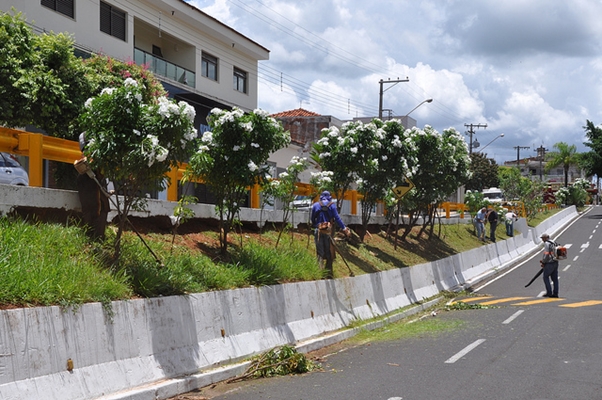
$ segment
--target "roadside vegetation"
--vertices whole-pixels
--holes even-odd
[[[212,109],[206,119],[210,130],[200,135],[193,126],[195,111],[191,105],[167,99],[159,81],[143,67],[97,55],[86,61],[75,57],[72,52],[73,40],[68,35],[34,34],[20,14],[0,12],[2,46],[16,63],[0,64],[0,83],[6,94],[0,101],[3,111],[0,124],[9,127],[34,125],[51,135],[74,139],[85,130],[82,152],[90,166],[86,174],[103,200],[108,179],[121,196],[109,196],[118,214],[116,224],[93,235],[75,222],[66,227],[5,217],[0,220],[0,305],[7,307],[46,305],[76,305],[97,300],[107,306],[111,300],[161,296],[320,279],[324,273],[316,263],[314,241],[309,231],[292,231],[288,219],[298,175],[309,166],[309,160],[293,158],[288,169],[273,177],[266,161],[270,154],[290,144],[290,134],[265,110]],[[338,238],[335,277],[354,276],[433,261],[483,245],[476,239],[472,225],[440,225],[434,208],[483,171],[492,174],[494,165],[486,159],[487,168],[478,168],[461,134],[451,127],[440,134],[431,127],[406,129],[399,120],[374,120],[368,123],[350,122],[326,129],[310,151],[314,169],[311,180],[312,196],[326,189],[333,193],[340,209],[347,191],[354,189],[361,195],[361,222],[350,239]],[[169,231],[157,231],[150,223],[130,221],[131,211],[145,209],[145,190],[165,190],[165,172],[179,165],[178,160],[189,160],[182,182],[204,182],[215,197],[218,226],[199,226],[185,205],[193,200],[183,196]],[[249,187],[258,186],[265,200],[284,204],[284,218],[277,228],[260,232],[243,230],[238,217]],[[512,169],[497,179],[503,189],[524,204],[531,224],[542,202],[541,188]],[[368,223],[377,203],[384,199],[389,225],[375,228]],[[401,198],[391,194],[412,179],[418,183]],[[74,182],[72,165],[67,174],[52,172],[57,181]],[[83,214],[100,209],[97,204],[83,205]],[[45,77],[48,71],[60,71],[50,85]],[[505,239],[503,223],[498,225],[497,237]],[[424,225],[414,226],[420,216]]]
[[[54,305],[66,306],[98,301],[107,305],[112,300],[187,294],[208,291],[322,279],[324,270],[320,270],[316,261],[313,237],[306,231],[288,231],[279,239],[280,230],[254,231],[238,231],[230,236],[229,251],[226,256],[221,255],[219,234],[214,227],[195,225],[194,221],[185,222],[178,233],[155,231],[150,224],[137,224],[139,232],[160,261],[153,256],[134,232],[126,230],[122,238],[122,255],[118,264],[112,263],[112,253],[117,227],[109,227],[106,242],[91,244],[82,227],[30,221],[4,216],[0,221],[0,308]],[[337,236],[337,244],[347,264],[339,254],[335,260],[335,277],[351,276],[349,267],[355,276],[391,269],[406,267],[439,259],[483,245],[474,235],[472,225],[442,225],[441,236],[428,239],[427,234],[417,235],[421,227],[416,227],[404,242],[393,243],[393,237],[382,230],[375,230],[367,235],[363,243],[353,237],[348,240]],[[500,239],[505,239],[503,226],[497,228]]]

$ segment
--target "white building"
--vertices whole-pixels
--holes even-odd
[[[16,2],[12,0],[0,0],[0,10],[7,12],[14,6],[37,32],[71,33],[75,40],[77,54],[84,56],[91,53],[101,53],[123,61],[133,61],[139,64],[148,64],[150,69],[161,80],[171,96],[179,100],[185,100],[197,109],[197,127],[203,132],[208,112],[215,107],[228,109],[236,105],[247,112],[257,107],[257,90],[258,62],[269,58],[269,50],[182,0],[29,0]]]

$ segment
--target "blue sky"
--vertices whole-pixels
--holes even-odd
[[[440,131],[450,126],[465,133],[465,124],[487,124],[487,129],[476,129],[474,138],[483,146],[495,139],[484,151],[499,163],[516,159],[516,146],[530,147],[519,151],[521,156],[535,156],[535,148],[543,146],[549,150],[559,141],[577,145],[579,151],[587,151],[583,127],[587,119],[602,125],[602,2],[595,0],[398,0],[394,1],[318,0],[189,0],[191,4],[242,33],[270,50],[270,60],[260,62],[259,91],[259,107],[273,113],[301,107],[311,111],[345,120],[358,116],[376,116],[378,112],[380,80],[409,78],[409,82],[384,85],[383,108],[395,115],[405,115],[424,100],[432,98],[433,102],[422,105],[411,114],[421,127],[428,124]]]

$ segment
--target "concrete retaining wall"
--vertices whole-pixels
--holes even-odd
[[[217,367],[231,363],[280,345],[305,342],[344,328],[352,321],[368,319],[386,314],[435,295],[441,291],[459,288],[483,279],[536,248],[541,228],[552,234],[578,215],[572,206],[533,230],[517,226],[522,235],[429,263],[350,278],[305,282],[159,298],[113,302],[111,316],[97,303],[83,305],[76,310],[63,310],[58,307],[43,307],[0,311],[0,400],[46,399],[50,400],[109,399],[152,400],[167,397],[193,389],[197,380],[176,378],[208,370],[212,380],[226,379]],[[73,370],[68,370],[68,360],[73,361]]]

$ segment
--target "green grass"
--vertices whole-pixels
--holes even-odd
[[[212,231],[204,232],[202,238],[187,239],[179,235],[173,247],[171,234],[152,233],[144,235],[145,241],[162,262],[157,261],[135,234],[126,231],[121,246],[121,257],[118,264],[109,263],[115,234],[113,229],[107,229],[107,240],[101,244],[90,244],[81,227],[28,221],[3,216],[0,220],[0,308],[48,305],[77,305],[89,302],[101,302],[106,305],[111,301],[131,298],[164,296],[320,279],[325,275],[316,262],[313,238],[305,233],[286,233],[276,248],[277,231],[268,231],[262,234],[231,233],[231,244],[227,257],[221,257],[211,245],[202,241],[211,242],[218,234]],[[362,244],[358,240],[338,241],[339,252],[334,263],[336,277],[356,275],[409,266],[436,260],[483,245],[474,235],[472,225],[443,225],[439,236],[417,236],[417,228],[408,236],[406,241],[394,243],[393,238],[384,231],[372,232]],[[497,232],[499,240],[505,239],[505,229],[501,223]]]
[[[112,299],[123,299],[131,297],[133,293],[124,276],[99,267],[99,260],[87,243],[81,228],[39,223],[32,224],[21,221],[11,221],[5,218],[0,218],[0,304],[17,306],[63,304],[79,304],[92,301],[106,302]]]
[[[528,226],[533,227],[534,227],[540,224],[541,222],[557,213],[561,212],[564,209],[558,208],[550,210],[538,213],[535,217],[528,220]]]
[[[430,310],[417,316],[409,317],[402,320],[387,324],[381,328],[376,329],[371,331],[367,330],[362,330],[356,335],[349,339],[350,342],[361,344],[371,342],[376,342],[391,341],[408,338],[423,337],[428,336],[432,337],[444,332],[457,330],[463,328],[463,321],[458,319],[443,319],[436,316],[431,316]]]

